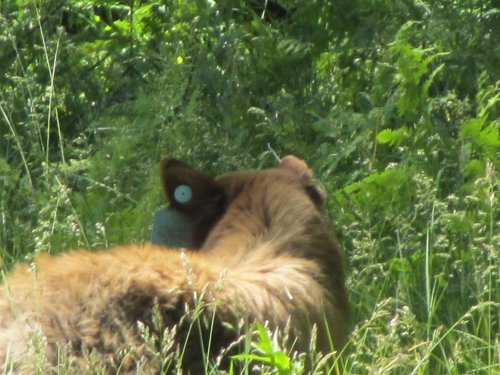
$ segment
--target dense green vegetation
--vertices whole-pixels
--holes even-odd
[[[271,149],[281,156],[292,153],[308,160],[329,195],[327,210],[344,250],[354,322],[345,374],[487,374],[499,371],[500,236],[499,225],[500,84],[500,10],[494,0],[363,1],[165,0],[80,0],[7,0],[0,3],[0,265],[5,271],[18,261],[28,261],[41,252],[55,253],[76,247],[95,248],[148,240],[153,213],[163,202],[157,171],[159,159],[171,154],[211,173],[274,165]],[[295,366],[271,366],[270,373],[299,373]]]

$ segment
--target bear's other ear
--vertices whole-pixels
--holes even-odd
[[[304,161],[300,159],[293,155],[288,155],[281,159],[279,167],[287,170],[291,172],[298,177],[304,187],[306,192],[314,203],[317,205],[321,205],[325,199],[326,195],[324,191],[319,187],[318,187],[312,171]]]
[[[160,167],[161,177],[162,184],[168,200],[171,206],[187,214],[197,215],[196,209],[202,206],[209,205],[216,200],[221,200],[224,194],[222,190],[211,176],[205,174],[197,171],[187,164],[176,159],[170,158],[162,160]]]
[[[309,185],[314,183],[314,178],[313,173],[308,166],[304,161],[292,155],[288,155],[281,159],[279,166],[292,172],[301,180],[304,185]]]

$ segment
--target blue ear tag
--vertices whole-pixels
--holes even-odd
[[[175,189],[174,194],[174,198],[178,203],[185,204],[189,202],[191,200],[192,196],[192,191],[190,187],[186,185],[180,185]]]
[[[156,212],[154,219],[151,238],[151,241],[154,245],[175,248],[192,248],[191,237],[191,222],[183,213],[171,208],[165,208]],[[180,197],[185,197],[182,193]],[[192,192],[190,188],[188,192]]]

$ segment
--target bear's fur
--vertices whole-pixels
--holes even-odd
[[[174,159],[166,159],[161,166],[162,182],[172,207],[185,213],[193,223],[193,236],[198,249],[190,251],[157,247],[150,244],[131,245],[98,252],[79,250],[57,256],[45,255],[37,257],[35,268],[21,263],[8,275],[0,289],[0,363],[7,361],[18,364],[18,372],[23,372],[22,364],[30,337],[39,331],[46,341],[46,355],[50,363],[57,363],[58,349],[67,348],[77,359],[92,351],[97,362],[113,373],[119,368],[122,373],[133,373],[141,357],[144,366],[154,372],[159,371],[160,366],[146,349],[138,329],[139,323],[153,330],[153,310],[161,317],[163,327],[175,328],[175,339],[180,348],[186,345],[184,366],[194,374],[203,366],[199,335],[193,339],[190,334],[202,335],[206,346],[209,340],[206,336],[211,332],[210,349],[215,354],[237,337],[227,326],[237,326],[240,319],[246,322],[269,322],[271,328],[282,328],[288,323],[293,336],[297,338],[295,349],[308,351],[312,324],[318,325],[317,347],[324,352],[341,349],[346,340],[349,316],[340,251],[319,209],[323,196],[315,186],[312,173],[304,162],[292,155],[282,159],[279,168],[257,171],[233,172],[214,179]],[[189,318],[183,317],[187,310],[192,310],[201,299],[205,307],[201,315],[212,324],[204,330],[190,328]],[[190,186],[193,192],[193,200],[183,205],[173,199],[174,189],[182,184]],[[119,356],[131,347],[135,350],[124,357]]]

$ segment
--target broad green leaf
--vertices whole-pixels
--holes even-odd
[[[402,144],[405,140],[409,138],[409,132],[407,127],[405,126],[395,130],[389,129],[385,129],[377,134],[377,139],[379,143],[385,144],[389,144],[392,146],[398,146]]]

